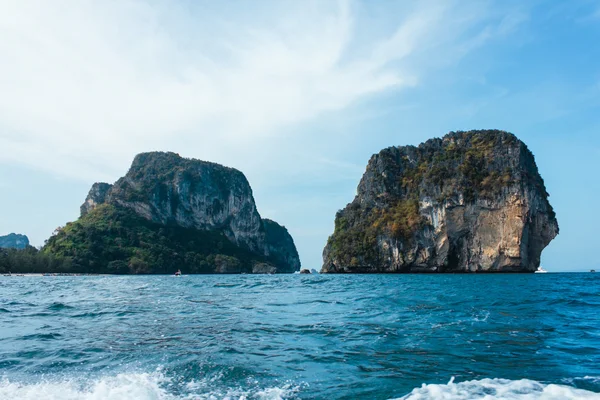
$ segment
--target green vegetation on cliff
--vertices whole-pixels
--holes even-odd
[[[363,208],[355,204],[351,204],[349,208],[343,213],[338,213],[335,222],[335,233],[329,239],[329,244],[334,255],[348,265],[357,266],[362,264],[362,258],[377,259],[377,238],[383,235],[391,237],[397,240],[409,242],[416,231],[422,227],[425,223],[424,219],[419,215],[419,205],[416,199],[398,201],[388,207]]]
[[[253,266],[271,261],[235,245],[219,232],[211,232],[173,226],[160,225],[141,218],[131,211],[107,204],[98,207],[76,221],[68,224],[48,240],[42,253],[71,260],[71,272],[127,274],[172,273],[180,268],[186,273],[229,273],[252,272]]]
[[[393,158],[399,154],[388,149],[388,153],[381,154],[382,157],[390,157],[391,163],[396,165],[401,177],[399,183],[402,188],[414,196],[435,196],[437,201],[443,201],[463,190],[467,201],[472,201],[478,198],[491,198],[495,196],[505,187],[516,181],[514,174],[515,170],[511,168],[503,168],[498,165],[504,158],[506,154],[496,151],[500,148],[509,148],[516,145],[518,140],[515,136],[507,132],[484,130],[483,131],[453,132],[443,139],[433,139],[416,148],[408,145],[405,149],[414,149],[413,159],[409,155],[410,151],[401,156],[400,161]]]

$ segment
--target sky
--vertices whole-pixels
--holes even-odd
[[[76,219],[90,186],[97,181],[113,182],[125,174],[136,153],[155,150],[174,151],[184,156],[221,163],[241,170],[249,179],[260,214],[286,226],[295,240],[304,267],[320,269],[322,249],[333,230],[335,212],[351,202],[370,156],[386,147],[420,143],[454,130],[501,129],[515,133],[533,152],[558,217],[560,234],[543,253],[542,264],[548,271],[574,271],[600,267],[597,238],[600,215],[593,210],[600,193],[600,3],[594,0],[547,1],[479,0],[370,1],[348,0],[281,1],[103,0],[0,0],[0,235],[12,232],[27,234],[34,245],[41,246],[56,228]]]

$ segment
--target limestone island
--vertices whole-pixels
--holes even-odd
[[[354,200],[336,214],[334,232],[329,238],[323,253],[322,273],[498,272],[534,272],[539,268],[541,252],[559,233],[558,223],[542,178],[539,173],[533,155],[526,145],[511,133],[495,130],[464,131],[452,132],[441,138],[432,139],[418,146],[390,147],[371,157],[360,183]]]
[[[126,175],[113,184],[101,183],[94,184],[81,208],[81,218],[59,229],[47,242],[41,252],[62,261],[60,270],[77,272],[125,274],[172,273],[180,269],[184,274],[199,273],[292,273],[300,270],[300,261],[293,239],[285,228],[273,221],[261,218],[257,210],[251,188],[245,176],[240,171],[213,163],[183,158],[174,153],[152,152],[137,155]]]
[[[30,243],[28,238],[26,235],[11,233],[5,236],[0,236],[0,248],[9,249],[24,249],[28,247]]]

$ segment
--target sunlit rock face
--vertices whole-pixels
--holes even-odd
[[[503,131],[490,130],[486,131],[453,132],[440,139],[432,139],[418,146],[390,147],[372,157],[358,187],[354,201],[336,214],[335,229],[324,250],[322,273],[374,272],[533,272],[538,268],[542,251],[559,232],[556,216],[548,200],[548,194],[532,154],[524,143],[511,134]]]

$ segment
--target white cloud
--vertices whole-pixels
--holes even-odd
[[[73,178],[89,180],[109,179],[121,175],[135,153],[152,149],[173,149],[187,155],[240,165],[238,159],[260,151],[268,141],[289,127],[311,120],[327,112],[344,110],[350,105],[375,94],[418,84],[428,69],[461,56],[514,26],[517,19],[496,18],[484,2],[423,1],[411,6],[389,5],[384,10],[370,2],[263,2],[217,3],[155,1],[31,0],[0,0],[0,162],[17,163]]]

